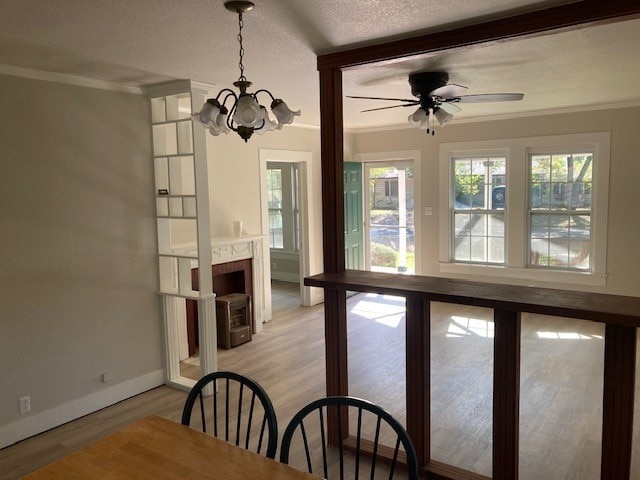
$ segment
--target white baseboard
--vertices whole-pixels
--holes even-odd
[[[39,413],[27,416],[4,426],[0,426],[0,448],[6,447],[26,438],[33,436],[111,405],[161,385],[165,384],[165,370],[161,369],[98,391],[81,398],[77,399]]]
[[[271,279],[285,282],[294,283],[300,283],[300,274],[296,272],[287,272],[277,271],[271,270]]]

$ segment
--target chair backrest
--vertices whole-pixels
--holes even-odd
[[[417,458],[414,446],[405,428],[387,411],[368,401],[354,397],[337,396],[319,399],[302,408],[291,420],[283,435],[280,452],[280,461],[304,470],[306,464],[307,471],[330,480],[337,478],[344,479],[348,477],[358,479],[361,470],[369,470],[364,478],[377,478],[381,472],[390,479],[398,474],[411,480],[418,480]],[[348,425],[350,435],[346,438],[340,438],[338,444],[330,447],[327,432],[327,411],[331,406],[337,414],[337,432],[344,432]],[[398,472],[397,463],[403,449],[406,457],[406,472]],[[388,451],[391,446],[391,463],[384,462],[377,457],[382,450]],[[345,451],[351,452],[351,455],[344,456]],[[294,449],[297,459],[293,461]]]
[[[265,456],[275,458],[278,436],[276,415],[271,401],[263,388],[254,380],[234,372],[218,371],[207,375],[200,379],[189,393],[183,410],[182,424],[201,428],[203,432],[211,434],[249,450],[263,454],[263,447],[266,442]],[[199,415],[191,419],[196,401],[198,399]]]

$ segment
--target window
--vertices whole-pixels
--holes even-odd
[[[506,195],[505,174],[506,157],[484,156],[482,157],[465,157],[453,159],[452,177],[454,198],[452,207],[453,215],[452,227],[453,249],[453,261],[492,264],[503,264],[505,260],[505,217],[504,212]]]
[[[573,268],[587,271],[590,267],[592,199],[592,174],[593,152],[578,151],[569,153],[529,154],[529,266],[552,268]]]
[[[507,279],[599,286],[606,286],[606,259],[610,134],[606,132],[451,143],[440,145],[440,184],[450,186],[440,191],[440,272],[460,277],[471,276],[478,280]]]
[[[267,173],[267,190],[269,218],[269,242],[270,248],[278,248],[282,249],[284,246],[283,235],[282,190],[282,169],[278,168],[268,168]]]
[[[299,252],[299,234],[300,236],[298,201],[298,168],[296,164],[267,162],[267,196],[269,219],[269,242],[270,248],[295,252]]]
[[[397,178],[392,178],[394,179],[386,179],[384,180],[385,190],[385,197],[398,197],[398,182]]]

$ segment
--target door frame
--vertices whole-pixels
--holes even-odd
[[[413,164],[414,174],[414,230],[415,252],[415,275],[422,275],[422,250],[421,246],[422,210],[422,199],[421,192],[422,188],[421,173],[421,150],[402,150],[400,151],[377,152],[367,153],[356,153],[354,156],[355,161],[365,164],[369,163],[402,162],[409,162]],[[370,270],[370,238],[368,214],[363,211],[363,220],[365,220],[364,236],[365,250],[365,269]],[[365,178],[368,178],[367,168],[364,164],[363,187],[363,209],[368,208],[370,195],[368,187],[364,185]]]
[[[260,166],[261,232],[268,239],[269,231],[268,200],[267,189],[267,162],[292,163],[298,164],[299,168],[298,201],[299,212],[300,248],[299,256],[300,264],[300,296],[302,305],[311,306],[315,304],[312,295],[312,288],[304,285],[303,278],[311,275],[310,269],[313,240],[310,230],[313,223],[312,212],[310,208],[310,195],[312,190],[311,165],[313,152],[265,149],[260,149]],[[269,269],[269,277],[271,266],[270,262],[264,262]]]

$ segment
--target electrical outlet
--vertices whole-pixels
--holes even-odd
[[[428,216],[433,215],[433,208],[431,207],[424,207],[424,215]]]
[[[272,268],[273,270],[277,270],[277,262],[272,262]]]
[[[109,371],[102,373],[102,382],[104,383],[108,383],[111,379],[113,372]]]
[[[26,414],[30,413],[30,396],[24,396],[26,397],[21,397],[19,400],[19,404],[20,414]]]

